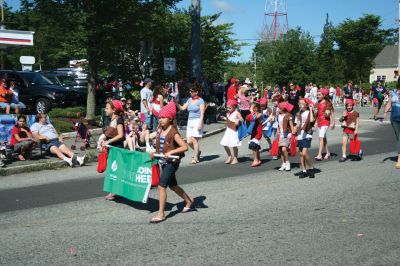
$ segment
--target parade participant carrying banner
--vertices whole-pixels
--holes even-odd
[[[154,163],[149,153],[139,152],[133,152],[128,150],[110,146],[109,148],[106,172],[103,190],[124,197],[133,201],[138,201],[143,203],[147,202],[149,191],[151,187],[152,170],[152,166]]]

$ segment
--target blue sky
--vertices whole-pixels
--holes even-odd
[[[303,30],[308,31],[311,35],[315,37],[315,41],[319,42],[319,37],[322,32],[327,12],[330,18],[335,26],[347,18],[356,19],[365,14],[373,14],[381,16],[383,21],[382,24],[384,28],[392,27],[396,27],[396,19],[398,15],[398,0],[286,0],[286,5],[288,16],[289,28],[300,26]],[[234,38],[247,41],[250,45],[242,48],[240,57],[233,58],[234,61],[246,61],[250,59],[255,42],[246,39],[254,39],[258,38],[263,26],[265,4],[266,0],[201,0],[202,11],[202,15],[207,15],[222,12],[219,23],[231,22],[234,23],[233,31],[235,32]],[[182,0],[177,6],[181,8],[186,8],[190,6],[192,0]],[[19,0],[5,0],[9,5],[16,9],[19,7]]]

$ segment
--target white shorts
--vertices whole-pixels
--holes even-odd
[[[329,126],[321,126],[323,127],[319,127],[319,138],[325,138],[327,137],[327,133]]]
[[[189,138],[191,137],[202,138],[203,134],[203,128],[200,130],[198,130],[198,127],[200,123],[200,118],[196,118],[198,119],[189,119],[187,124],[187,128],[186,137]]]

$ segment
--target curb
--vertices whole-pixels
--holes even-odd
[[[8,167],[4,168],[0,168],[0,176],[6,176],[24,173],[31,172],[46,170],[54,170],[69,167],[63,161],[59,160],[55,161],[49,158],[46,162],[28,164],[28,165]],[[215,135],[221,132],[225,131],[226,127],[222,127],[217,129],[207,132],[203,135],[203,139],[204,138]],[[89,152],[87,155],[86,163],[97,162],[97,154],[91,153]],[[75,137],[76,132],[71,132],[67,133],[63,133],[62,136],[66,138]],[[92,130],[92,134],[101,134],[102,129],[96,129]]]

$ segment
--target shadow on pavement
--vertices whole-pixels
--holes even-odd
[[[382,163],[388,161],[389,160],[393,162],[397,162],[397,158],[399,157],[395,156],[391,156],[393,157],[388,157],[382,160]]]
[[[219,155],[209,155],[205,156],[202,156],[201,158],[201,162],[211,161],[216,159],[220,157]]]

